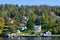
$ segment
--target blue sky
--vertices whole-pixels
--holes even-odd
[[[0,0],[0,4],[12,4],[25,5],[44,5],[42,4],[54,6],[57,6],[55,5],[60,6],[60,0]]]

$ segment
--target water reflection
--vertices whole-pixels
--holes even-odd
[[[12,37],[4,38],[0,37],[0,40],[60,40],[60,37]]]

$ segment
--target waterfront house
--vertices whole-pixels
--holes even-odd
[[[34,30],[38,31],[39,33],[41,30],[41,25],[34,25]]]
[[[19,26],[19,30],[22,31],[28,28],[26,26],[25,24],[20,24]]]
[[[20,30],[17,30],[17,33],[20,33]]]
[[[53,34],[49,31],[45,32],[47,33],[42,32],[41,34],[40,32],[40,36],[51,36]]]
[[[23,16],[23,21],[19,26],[19,30],[22,31],[26,29],[27,29],[26,25],[29,18],[28,18],[25,16]]]
[[[56,18],[60,18],[59,16],[56,16]]]

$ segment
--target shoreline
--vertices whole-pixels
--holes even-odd
[[[60,37],[60,35],[56,35],[46,36],[34,35],[20,35],[16,36],[7,36],[10,37]]]
[[[46,36],[42,36],[34,35],[36,36],[29,35],[27,36],[25,35],[21,36],[0,36],[1,37],[60,37],[60,35],[56,35]]]
[[[60,37],[60,35],[53,35],[55,34],[51,35],[47,35],[46,36],[42,35],[44,36],[32,34],[27,35],[26,33],[26,35],[16,34],[7,34],[5,35],[0,36],[1,37]]]

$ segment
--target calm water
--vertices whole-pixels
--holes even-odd
[[[0,37],[0,40],[60,40],[60,37],[17,37],[5,38]]]

